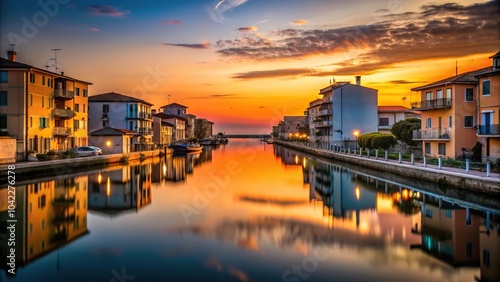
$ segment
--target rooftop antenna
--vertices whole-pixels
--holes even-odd
[[[47,61],[44,67],[46,68],[47,71],[50,66],[51,65],[48,65]]]
[[[55,55],[55,58],[52,58],[50,59],[55,61],[55,66],[54,64],[55,69],[55,72],[58,73],[58,69],[59,69],[57,61],[57,52],[61,50],[62,49],[56,48],[50,50],[54,51]]]

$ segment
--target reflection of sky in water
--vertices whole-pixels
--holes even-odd
[[[132,168],[101,171],[101,186],[98,173],[89,174],[89,208],[87,226],[90,233],[32,262],[18,271],[15,281],[108,281],[113,278],[112,269],[136,277],[135,281],[282,281],[284,272],[320,254],[329,256],[323,261],[318,261],[317,269],[308,274],[307,281],[441,281],[472,281],[474,276],[479,274],[479,267],[455,268],[419,249],[409,248],[423,243],[422,236],[411,229],[422,229],[423,223],[431,227],[432,222],[422,222],[419,205],[412,201],[410,190],[403,193],[389,189],[388,194],[378,191],[362,177],[321,162],[299,156],[292,152],[255,141],[230,140],[229,145],[196,157],[148,161],[142,162],[139,170],[133,163]],[[128,206],[124,207],[115,203],[112,207],[104,205],[107,193],[118,203],[123,198]],[[134,199],[134,191],[150,192]],[[291,272],[284,281],[299,276]],[[107,185],[108,175],[111,180],[109,192]],[[210,197],[203,196],[204,191],[210,192]],[[479,222],[480,217],[472,215]],[[454,216],[464,216],[457,212]]]

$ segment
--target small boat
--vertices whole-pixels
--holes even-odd
[[[274,139],[265,139],[265,142],[269,144],[273,144],[274,143]]]
[[[187,153],[194,152],[201,152],[203,149],[204,148],[197,143],[179,143],[175,144],[172,144],[168,147],[174,150],[176,152],[189,152]]]
[[[210,139],[204,139],[200,140],[199,144],[203,146],[207,146],[212,145],[212,140]]]

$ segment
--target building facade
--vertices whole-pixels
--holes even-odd
[[[88,144],[87,126],[88,122],[88,88],[91,83],[77,79],[62,74],[52,72],[26,64],[17,62],[17,54],[13,51],[8,51],[8,59],[0,58],[0,134],[12,136],[17,139],[16,150],[16,160],[25,160],[29,152],[45,153],[51,150],[66,150],[78,146],[83,146]]]
[[[168,114],[161,112],[160,113],[154,114],[154,118],[156,118],[160,120],[169,124],[173,125],[172,132],[172,137],[171,141],[173,142],[180,141],[186,139],[186,119],[180,116],[176,115]]]
[[[378,106],[378,132],[383,133],[390,134],[392,127],[395,123],[405,119],[411,113],[410,109],[402,106]]]
[[[295,137],[300,137],[302,136],[301,131],[305,128],[307,127],[307,120],[306,116],[284,116],[284,118],[283,122],[281,126],[280,138],[285,139]]]
[[[441,80],[419,87],[411,89],[414,91],[420,91],[421,102],[412,103],[412,109],[421,111],[422,128],[413,132],[413,140],[422,141],[423,154],[431,157],[456,158],[464,156],[464,150],[469,151],[474,147],[477,141],[476,130],[477,122],[478,80],[474,76],[490,71],[490,67],[464,73]]]
[[[478,93],[477,129],[477,136],[482,145],[482,162],[500,160],[500,51],[491,57],[493,60],[493,65],[491,70],[481,74],[477,75],[479,92]]]
[[[151,108],[152,104],[141,99],[136,98],[113,92],[100,94],[89,97],[89,131],[94,131],[103,128],[110,127],[120,129],[132,130],[137,133],[132,140],[132,146],[133,150],[146,150],[151,148],[152,144],[152,119]]]

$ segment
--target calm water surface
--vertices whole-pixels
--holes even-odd
[[[476,281],[500,281],[500,260],[499,209],[472,201],[457,200],[378,178],[277,146],[261,143],[257,140],[231,140],[228,145],[217,148],[208,148],[201,154],[158,158],[76,175],[27,181],[17,180],[18,225],[16,231],[18,268],[15,276],[7,276],[5,271],[6,241],[2,240],[2,260],[1,281],[321,281]],[[0,205],[2,224],[7,220],[6,189],[2,189]]]

